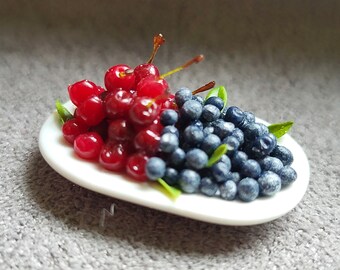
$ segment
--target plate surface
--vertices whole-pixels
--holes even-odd
[[[76,184],[88,189],[116,198],[151,208],[190,218],[216,224],[245,226],[263,223],[276,219],[284,215],[295,207],[302,199],[307,189],[309,181],[310,173],[309,165],[307,157],[302,148],[288,133],[279,140],[279,144],[283,145],[290,149],[294,156],[294,161],[292,166],[296,171],[298,176],[297,180],[288,187],[282,190],[272,197],[255,199],[255,201],[248,203],[237,201],[227,201],[217,198],[212,198],[197,194],[183,194],[175,201],[173,201],[159,191],[152,187],[147,183],[136,183],[126,176],[114,173],[101,168],[99,164],[83,160],[77,157],[73,151],[73,148],[64,140],[58,120],[55,111],[45,122],[42,127],[39,136],[39,148],[42,155],[48,164],[61,175]],[[75,108],[70,101],[64,104],[71,112]],[[258,122],[266,122],[260,119],[257,119]]]

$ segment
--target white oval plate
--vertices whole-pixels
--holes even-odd
[[[273,197],[261,198],[249,203],[237,201],[227,201],[217,198],[212,198],[197,194],[183,194],[175,201],[170,199],[162,193],[149,185],[148,183],[138,183],[133,181],[127,176],[113,173],[102,168],[96,163],[83,160],[79,158],[74,154],[73,149],[63,138],[60,125],[56,116],[56,111],[46,121],[42,127],[39,136],[39,146],[41,154],[50,166],[61,175],[76,184],[88,189],[116,198],[151,208],[194,219],[216,224],[241,226],[258,224],[268,222],[284,215],[295,207],[303,197],[308,187],[310,172],[308,160],[301,146],[290,136],[286,134],[279,140],[279,144],[283,145],[290,149],[294,156],[294,161],[292,166],[296,171],[298,176],[297,180],[288,187],[282,190]],[[64,105],[71,111],[75,110],[72,104],[70,101]],[[260,122],[265,122],[259,119],[256,120]]]

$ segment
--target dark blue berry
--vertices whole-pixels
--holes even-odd
[[[170,133],[166,133],[161,136],[159,144],[159,148],[162,152],[169,153],[173,152],[177,147],[178,149],[179,142],[178,137],[174,134]]]
[[[232,136],[236,137],[238,140],[241,146],[243,144],[244,140],[244,134],[242,130],[238,128],[236,128],[232,131],[231,136]]]
[[[248,202],[255,200],[259,195],[259,185],[257,181],[255,179],[247,177],[248,178],[243,178],[238,184],[237,186],[238,190],[238,194],[239,198],[243,201]]]
[[[214,151],[221,143],[221,141],[219,137],[217,135],[213,134],[208,134],[203,140],[201,144],[200,148],[204,151],[210,156]]]
[[[198,101],[202,106],[204,104],[204,100],[202,96],[198,95],[193,95],[192,98],[192,100]]]
[[[178,148],[174,150],[169,157],[169,163],[175,166],[180,166],[184,164],[186,154],[184,150],[180,148]]]
[[[192,170],[186,169],[184,170],[182,170],[179,175],[178,183],[182,191],[186,192],[187,193],[193,193],[197,191],[200,184],[200,175],[196,172]]]
[[[227,145],[228,153],[230,153],[230,154],[234,151],[235,151],[239,148],[240,144],[240,143],[236,137],[230,135],[230,136],[225,137],[222,142],[222,143]]]
[[[236,196],[237,192],[237,186],[235,182],[230,180],[223,183],[219,186],[220,193],[220,197],[226,200],[234,200]]]
[[[222,119],[215,120],[217,121],[212,122],[212,125],[214,129],[214,133],[222,139],[224,139],[224,138],[232,133],[235,127],[235,125],[234,124],[230,122],[226,122]]]
[[[278,192],[281,188],[281,180],[279,176],[275,173],[270,171],[266,171],[261,174],[262,175],[258,178],[258,182],[260,190],[260,194],[263,195],[268,196],[272,196]]]
[[[281,160],[284,166],[289,165],[291,165],[293,161],[293,156],[290,150],[283,146],[279,145],[277,145],[271,153],[270,155],[274,157],[276,157]]]
[[[211,122],[217,120],[220,116],[220,111],[216,106],[209,104],[203,107],[201,118],[204,120],[202,121]]]
[[[279,175],[281,179],[281,183],[283,187],[287,186],[293,182],[297,179],[297,174],[295,170],[291,167],[288,165],[286,166],[285,166],[280,170]]]
[[[261,173],[261,168],[259,164],[256,160],[250,159],[249,159],[244,162],[243,162],[241,166],[240,173],[244,176],[248,177],[255,178],[255,179],[259,177]]]
[[[236,183],[238,183],[241,179],[240,174],[237,172],[232,172],[232,179],[230,179]]]
[[[200,149],[195,148],[197,149],[192,149],[187,152],[186,155],[186,165],[190,168],[199,170],[205,167],[208,161],[208,157],[206,153]]]
[[[233,170],[237,170],[238,171],[241,167],[243,163],[247,160],[248,160],[248,156],[245,152],[241,151],[237,151],[232,155],[231,160],[231,162]]]
[[[182,107],[185,102],[191,100],[192,96],[192,94],[191,90],[185,87],[181,87],[175,94],[175,100],[178,107]]]
[[[208,127],[204,127],[203,131],[204,137],[208,136],[208,135],[213,133],[214,132],[214,128],[211,126],[206,126]]]
[[[277,158],[269,156],[266,157],[260,161],[259,162],[260,165],[262,170],[265,171],[271,171],[278,174],[279,172],[283,167],[283,163]]]
[[[184,103],[181,109],[181,115],[185,118],[191,120],[196,120],[200,118],[203,109],[201,104],[197,101],[193,100],[189,100]]]
[[[199,120],[195,120],[191,122],[190,125],[195,126],[202,130],[203,132],[204,127],[203,123]]]
[[[252,142],[254,141],[261,136],[265,134],[265,129],[264,129],[262,124],[257,123],[253,123],[248,125],[243,129],[245,139]]]
[[[162,112],[160,116],[160,121],[163,126],[174,125],[178,120],[178,114],[175,110],[169,109],[167,109]]]
[[[177,136],[178,137],[179,137],[179,133],[178,129],[174,126],[165,126],[162,131],[162,135],[166,133],[171,133]]]
[[[216,96],[211,96],[213,97],[210,97],[206,100],[204,104],[206,105],[210,104],[215,106],[221,111],[223,109],[224,105],[224,103],[222,99]]]
[[[178,181],[178,171],[176,169],[169,167],[167,168],[166,168],[163,178],[163,180],[167,182],[170,185],[175,185]]]
[[[276,137],[272,134],[266,134],[256,139],[251,148],[251,153],[254,157],[258,158],[262,158],[270,154],[273,150],[277,144],[277,142]]]
[[[229,122],[231,122],[236,126],[238,126],[244,119],[244,114],[241,109],[235,106],[232,106],[228,108],[224,119]]]
[[[190,145],[196,145],[200,144],[203,140],[204,139],[204,135],[202,130],[196,126],[192,125],[188,125],[190,126],[186,127],[183,133],[183,138],[186,143]]]
[[[228,178],[228,174],[230,171],[230,166],[227,165],[229,164],[222,162],[218,162],[211,167],[212,173],[217,183],[218,182],[225,182]]]
[[[214,196],[216,193],[218,189],[218,186],[211,178],[207,177],[203,177],[201,180],[200,186],[199,188],[201,193],[206,195],[209,196]]]
[[[254,123],[255,121],[255,116],[252,112],[244,111],[243,114],[244,112],[245,120],[249,123]]]
[[[157,180],[158,178],[162,178],[164,175],[166,168],[165,162],[160,158],[156,157],[151,157],[147,162],[145,168],[146,174],[149,180]]]
[[[219,161],[219,162],[223,162],[223,163],[227,164],[227,165],[230,171],[231,167],[231,162],[230,158],[226,155],[222,155]]]

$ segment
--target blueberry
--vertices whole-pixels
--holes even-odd
[[[186,192],[187,193],[192,193],[196,192],[200,184],[200,175],[196,172],[192,170],[186,169],[184,171],[183,169],[179,175],[178,183],[182,191]]]
[[[244,134],[242,130],[238,128],[236,128],[232,131],[231,136],[232,136],[236,137],[238,140],[241,146],[243,144],[244,140]]]
[[[277,158],[269,156],[267,156],[259,162],[260,165],[262,170],[265,171],[271,171],[278,174],[279,172],[283,167],[283,163]]]
[[[178,120],[178,114],[175,110],[169,109],[167,109],[162,112],[160,116],[160,121],[163,126],[174,125]]]
[[[255,179],[247,177],[248,178],[243,178],[238,184],[237,186],[238,190],[238,194],[239,198],[243,201],[248,202],[255,200],[259,195],[259,185],[257,181]]]
[[[238,183],[241,179],[240,174],[237,172],[232,172],[232,176],[231,180],[235,182],[236,183]]]
[[[200,144],[203,140],[204,139],[204,135],[202,130],[196,126],[192,125],[190,125],[186,127],[183,133],[183,137],[184,141],[190,145],[196,145]]]
[[[186,165],[191,168],[193,169],[197,169],[198,170],[204,168],[208,161],[208,157],[206,153],[200,149],[195,148],[197,149],[192,149],[187,152],[186,155]]]
[[[224,119],[229,122],[231,122],[236,126],[238,126],[244,119],[244,114],[241,109],[235,106],[232,106],[228,108]]]
[[[242,151],[237,151],[232,155],[231,160],[231,162],[233,170],[239,170],[244,162],[249,159],[246,153]]]
[[[279,175],[281,178],[281,183],[283,187],[287,186],[293,182],[297,179],[297,174],[295,170],[291,167],[288,165],[286,166],[285,166],[280,170]]]
[[[214,129],[214,133],[222,139],[224,139],[224,138],[232,133],[235,127],[235,125],[234,124],[230,122],[226,122],[222,119],[215,120],[217,121],[212,122],[212,125]]]
[[[205,121],[207,122],[211,122],[217,120],[220,116],[220,111],[216,106],[209,104],[203,107],[201,118]]]
[[[254,157],[261,158],[262,158],[270,154],[273,150],[277,144],[277,142],[276,137],[272,134],[266,134],[256,139],[251,148],[251,153]]]
[[[225,137],[222,142],[222,143],[227,145],[228,153],[233,153],[233,151],[235,151],[239,148],[240,144],[240,143],[236,137],[230,135],[230,136]]]
[[[175,94],[175,100],[178,107],[182,107],[185,102],[191,100],[192,96],[192,94],[191,90],[185,87],[181,87]]]
[[[264,129],[262,124],[257,123],[253,123],[248,125],[243,129],[245,139],[252,142],[254,141],[261,136],[265,134],[265,129]]]
[[[186,154],[184,150],[180,148],[176,148],[171,154],[169,158],[170,165],[171,164],[175,166],[182,166],[180,165],[184,164]]]
[[[202,96],[198,95],[192,95],[192,100],[198,101],[202,106],[204,104],[204,100]]]
[[[199,188],[201,193],[206,195],[209,196],[214,196],[216,193],[218,189],[218,186],[211,178],[207,177],[203,177],[201,180],[200,186]]]
[[[179,137],[179,133],[178,129],[174,126],[170,125],[171,126],[165,126],[162,131],[162,135],[166,133],[171,133],[177,136],[178,137]]]
[[[243,114],[244,112],[245,120],[249,123],[254,123],[255,121],[255,116],[252,112],[244,111]]]
[[[223,163],[227,164],[227,165],[230,171],[231,167],[231,162],[230,158],[226,155],[222,155],[219,161],[219,162],[223,162]]]
[[[200,118],[203,109],[201,104],[197,101],[193,100],[189,100],[184,103],[181,109],[181,115],[185,118],[191,120],[196,120]]]
[[[203,140],[201,144],[200,148],[210,156],[214,151],[221,143],[221,141],[219,137],[217,135],[213,134],[208,134]]]
[[[271,153],[270,155],[274,157],[276,157],[281,160],[284,166],[289,165],[291,165],[293,161],[293,156],[290,150],[283,146],[277,145]]]
[[[227,164],[223,162],[218,162],[211,167],[212,173],[217,183],[218,182],[224,182],[226,181],[228,177],[228,173],[230,172],[230,166]]]
[[[258,178],[260,176],[261,172],[261,168],[259,164],[256,160],[250,159],[249,159],[244,162],[243,162],[241,166],[240,171],[243,176],[254,178]]]
[[[204,137],[208,136],[208,135],[213,133],[214,132],[214,128],[212,126],[208,126],[204,128],[203,131]]]
[[[162,152],[169,153],[173,152],[178,146],[179,145],[179,141],[178,137],[174,134],[170,133],[166,133],[161,136],[159,144],[159,148]]]
[[[190,125],[195,126],[202,130],[203,132],[204,127],[202,122],[199,120],[195,120],[193,121],[192,121]]]
[[[213,97],[210,97],[206,100],[204,104],[206,105],[210,104],[215,106],[221,111],[223,109],[224,105],[224,103],[222,99],[216,96],[211,96]]]
[[[166,168],[163,178],[163,180],[169,184],[170,185],[175,185],[178,181],[178,173],[176,169],[169,167],[167,168]]]
[[[230,180],[223,183],[219,186],[220,194],[221,198],[222,198],[226,200],[234,200],[236,196],[237,192],[237,186],[235,182]]]
[[[261,195],[270,196],[272,196],[278,192],[281,188],[281,180],[279,176],[275,173],[270,171],[266,171],[261,174],[262,175],[258,178],[258,182],[260,190]]]
[[[166,168],[165,162],[160,158],[156,157],[151,157],[147,162],[145,168],[146,174],[149,180],[157,180],[158,178],[162,178],[164,175]]]

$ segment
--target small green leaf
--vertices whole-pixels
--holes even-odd
[[[218,93],[218,97],[219,97],[223,100],[224,104],[222,111],[226,106],[227,104],[227,101],[228,97],[227,92],[224,86],[220,86]]]
[[[175,200],[176,199],[181,195],[181,191],[176,188],[171,186],[166,183],[163,179],[159,178],[157,181],[162,187],[165,194],[170,197],[170,198]]]
[[[209,159],[207,163],[206,167],[210,167],[212,166],[221,159],[221,158],[227,151],[227,145],[225,144],[221,144],[213,153]]]
[[[215,87],[210,90],[206,96],[205,99],[206,100],[211,97],[214,96],[218,96],[219,91],[220,87],[220,86],[216,87]]]
[[[56,108],[61,124],[63,124],[67,121],[73,118],[73,116],[62,104],[58,99],[55,104]]]
[[[290,130],[293,125],[293,121],[289,121],[287,122],[272,124],[268,126],[269,132],[276,136],[278,138],[282,137],[284,135]]]

